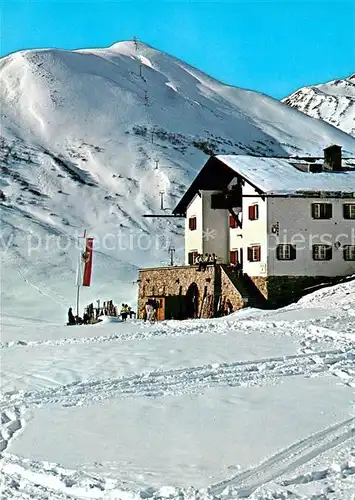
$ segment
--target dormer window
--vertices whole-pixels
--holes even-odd
[[[197,220],[196,216],[192,216],[194,217],[190,217],[188,222],[189,226],[189,230],[194,231],[192,230],[196,230],[197,226]]]
[[[258,220],[259,218],[259,208],[258,204],[253,204],[248,207],[248,210],[249,220]]]

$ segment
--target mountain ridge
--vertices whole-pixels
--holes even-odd
[[[303,87],[294,92],[282,100],[282,102],[314,118],[320,119],[337,127],[350,135],[355,136],[355,73],[342,79],[336,79],[323,84],[312,85]]]

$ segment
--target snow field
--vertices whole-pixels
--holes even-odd
[[[293,495],[310,499],[352,500],[355,489],[354,446],[354,331],[354,281],[316,292],[298,303],[276,311],[243,310],[227,317],[211,320],[168,321],[150,325],[135,321],[125,323],[108,321],[91,327],[66,327],[56,324],[39,323],[6,317],[13,340],[8,335],[1,345],[2,361],[1,433],[3,489],[7,498],[80,498],[127,499],[144,498],[285,499]]]

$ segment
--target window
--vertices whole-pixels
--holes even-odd
[[[198,253],[197,251],[193,251],[188,253],[188,264],[190,265],[194,265],[196,262],[196,260]]]
[[[312,218],[317,219],[328,219],[332,218],[332,204],[322,203],[314,203],[311,205],[312,217]]]
[[[254,245],[250,247],[249,246],[247,251],[248,257],[248,261],[253,262],[257,262],[261,260],[261,249],[260,245]]]
[[[229,224],[230,228],[235,229],[233,228],[237,228],[237,222],[233,216],[231,214],[229,217]]]
[[[259,208],[257,204],[253,204],[255,205],[250,205],[248,208],[249,220],[257,220],[259,217]]]
[[[343,207],[343,215],[344,219],[355,219],[355,204],[344,204]]]
[[[321,245],[313,245],[312,249],[313,259],[314,260],[320,261],[324,261],[331,260],[332,258],[332,247],[329,245],[323,245],[319,244]]]
[[[190,217],[189,220],[189,230],[196,230],[197,224],[197,219],[195,215],[194,217]]]
[[[343,249],[343,257],[345,261],[355,261],[355,245],[345,245]]]
[[[237,251],[235,250],[231,251],[230,252],[230,264],[236,264],[237,260]]]
[[[295,260],[296,258],[296,247],[290,244],[281,244],[277,246],[276,252],[276,256],[277,260]]]

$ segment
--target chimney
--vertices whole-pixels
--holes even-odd
[[[338,172],[342,170],[342,159],[341,146],[336,145],[332,145],[324,149],[324,171],[329,172]]]

